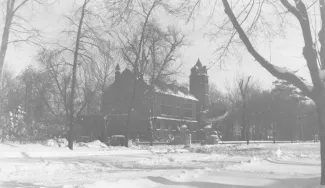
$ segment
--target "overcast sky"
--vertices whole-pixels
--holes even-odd
[[[195,21],[185,26],[184,21],[168,17],[161,18],[164,24],[176,24],[181,28],[187,36],[190,45],[181,50],[181,56],[179,60],[184,63],[183,75],[178,78],[183,82],[188,82],[188,77],[190,72],[190,68],[195,64],[199,57],[201,62],[209,67],[216,59],[214,51],[218,46],[218,44],[211,42],[209,38],[203,35],[209,31],[205,26],[207,13],[202,12]],[[284,39],[277,39],[273,41],[271,46],[267,44],[262,43],[256,47],[261,54],[267,59],[270,59],[270,52],[272,63],[280,66],[284,66],[293,70],[299,69],[298,74],[310,80],[305,62],[302,56],[302,52],[303,42],[300,29],[294,28],[288,28],[286,38]],[[265,70],[245,51],[241,64],[234,60],[228,60],[222,71],[217,64],[209,69],[209,80],[217,85],[219,89],[224,90],[228,86],[227,81],[231,83],[238,72],[247,75],[251,75],[256,79],[260,80],[264,88],[270,88],[272,83],[275,79]],[[74,0],[61,0],[59,4],[53,5],[46,10],[37,10],[39,13],[29,17],[37,26],[43,29],[48,37],[55,38],[64,24],[64,20],[61,14],[67,14],[73,11]],[[35,63],[34,57],[36,48],[23,45],[15,47],[11,45],[8,49],[6,60],[6,64],[17,73],[24,69],[27,65]],[[30,11],[26,9],[23,14],[28,15]],[[297,24],[298,22],[292,22]]]

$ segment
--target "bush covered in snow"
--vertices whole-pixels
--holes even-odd
[[[3,135],[6,135],[5,139],[6,138],[10,140],[18,140],[21,142],[26,140],[27,138],[28,132],[28,128],[25,122],[24,121],[24,117],[26,113],[27,112],[23,111],[21,106],[17,106],[17,108],[13,109],[6,115],[8,116],[3,116],[2,121],[5,122],[2,126],[3,128]]]
[[[98,140],[97,140],[90,142],[86,143],[80,142],[81,143],[77,143],[77,146],[81,147],[94,148],[108,148],[108,147],[107,145],[103,143]]]
[[[50,147],[67,147],[68,145],[68,141],[64,138],[55,138],[53,139],[49,139],[42,143],[44,143],[43,145]]]
[[[44,142],[46,143],[43,145],[50,147],[59,147],[58,142],[57,144],[56,140],[52,139],[50,139]]]
[[[68,142],[67,139],[63,138],[58,138],[60,139],[57,139],[58,146],[61,147],[67,147],[68,146]]]
[[[1,114],[3,115],[0,119],[0,123],[3,127],[2,131],[2,135],[4,140],[16,141],[20,141],[21,143],[32,142],[47,142],[47,139],[52,139],[56,136],[61,136],[65,130],[65,126],[54,122],[37,122],[33,121],[29,123],[26,120],[26,113],[21,106],[17,106],[17,107],[12,109],[8,114]],[[54,143],[45,143],[45,145],[50,145]]]

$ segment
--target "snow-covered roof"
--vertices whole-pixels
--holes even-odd
[[[229,115],[229,111],[226,111],[223,115],[213,118],[208,119],[204,120],[209,123],[215,123],[219,121],[224,119],[225,118]]]
[[[192,122],[196,123],[198,121],[194,120],[184,119],[179,119],[168,117],[157,116],[156,118],[162,120],[166,120],[177,121]]]
[[[178,97],[195,101],[198,101],[198,99],[189,93],[188,90],[188,88],[180,87],[182,86],[177,86],[175,82],[171,84],[168,84],[162,81],[158,80],[156,80],[155,83],[155,92],[164,94]],[[131,70],[130,70],[126,68],[122,73],[122,76],[134,76],[134,75]],[[148,86],[150,86],[150,78],[144,77],[142,77],[141,80]],[[185,91],[186,89],[187,91]]]
[[[178,97],[191,100],[196,101],[197,101],[199,100],[192,95],[190,94],[187,94],[181,91],[177,88],[174,89],[167,87],[162,88],[162,87],[155,85],[155,92]]]

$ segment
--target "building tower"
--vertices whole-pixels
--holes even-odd
[[[209,91],[208,76],[206,66],[202,66],[202,64],[198,58],[196,65],[191,69],[190,80],[189,82],[190,86],[190,93],[198,99],[197,110],[197,121],[202,122],[204,114],[208,111],[209,101]]]

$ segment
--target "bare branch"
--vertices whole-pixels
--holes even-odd
[[[232,23],[234,27],[237,31],[242,41],[245,45],[248,51],[260,64],[262,66],[267,70],[274,76],[280,79],[286,80],[292,83],[297,87],[309,97],[312,98],[311,92],[311,88],[306,85],[301,79],[291,72],[284,68],[281,68],[274,65],[269,62],[264,58],[255,50],[250,41],[241,27],[233,13],[229,5],[227,0],[223,0],[225,11]]]
[[[307,11],[305,4],[301,1],[296,1],[296,8],[295,8],[286,0],[281,0],[281,2],[288,10],[290,12],[295,15],[297,19],[298,19],[301,26],[302,31],[305,44],[304,48],[303,49],[303,54],[307,62],[307,64],[314,86],[314,90],[317,92],[321,92],[323,85],[323,84],[320,77],[318,65],[317,60],[317,52],[315,48],[310,27],[309,19]]]
[[[23,6],[25,5],[23,4],[25,4],[30,0],[26,0],[22,1],[13,11],[13,15],[14,14]]]
[[[321,46],[319,54],[320,55],[321,69],[324,70],[325,68],[325,4],[323,0],[321,0],[319,1],[320,9],[321,20],[322,22],[321,29],[318,34],[319,40]]]

